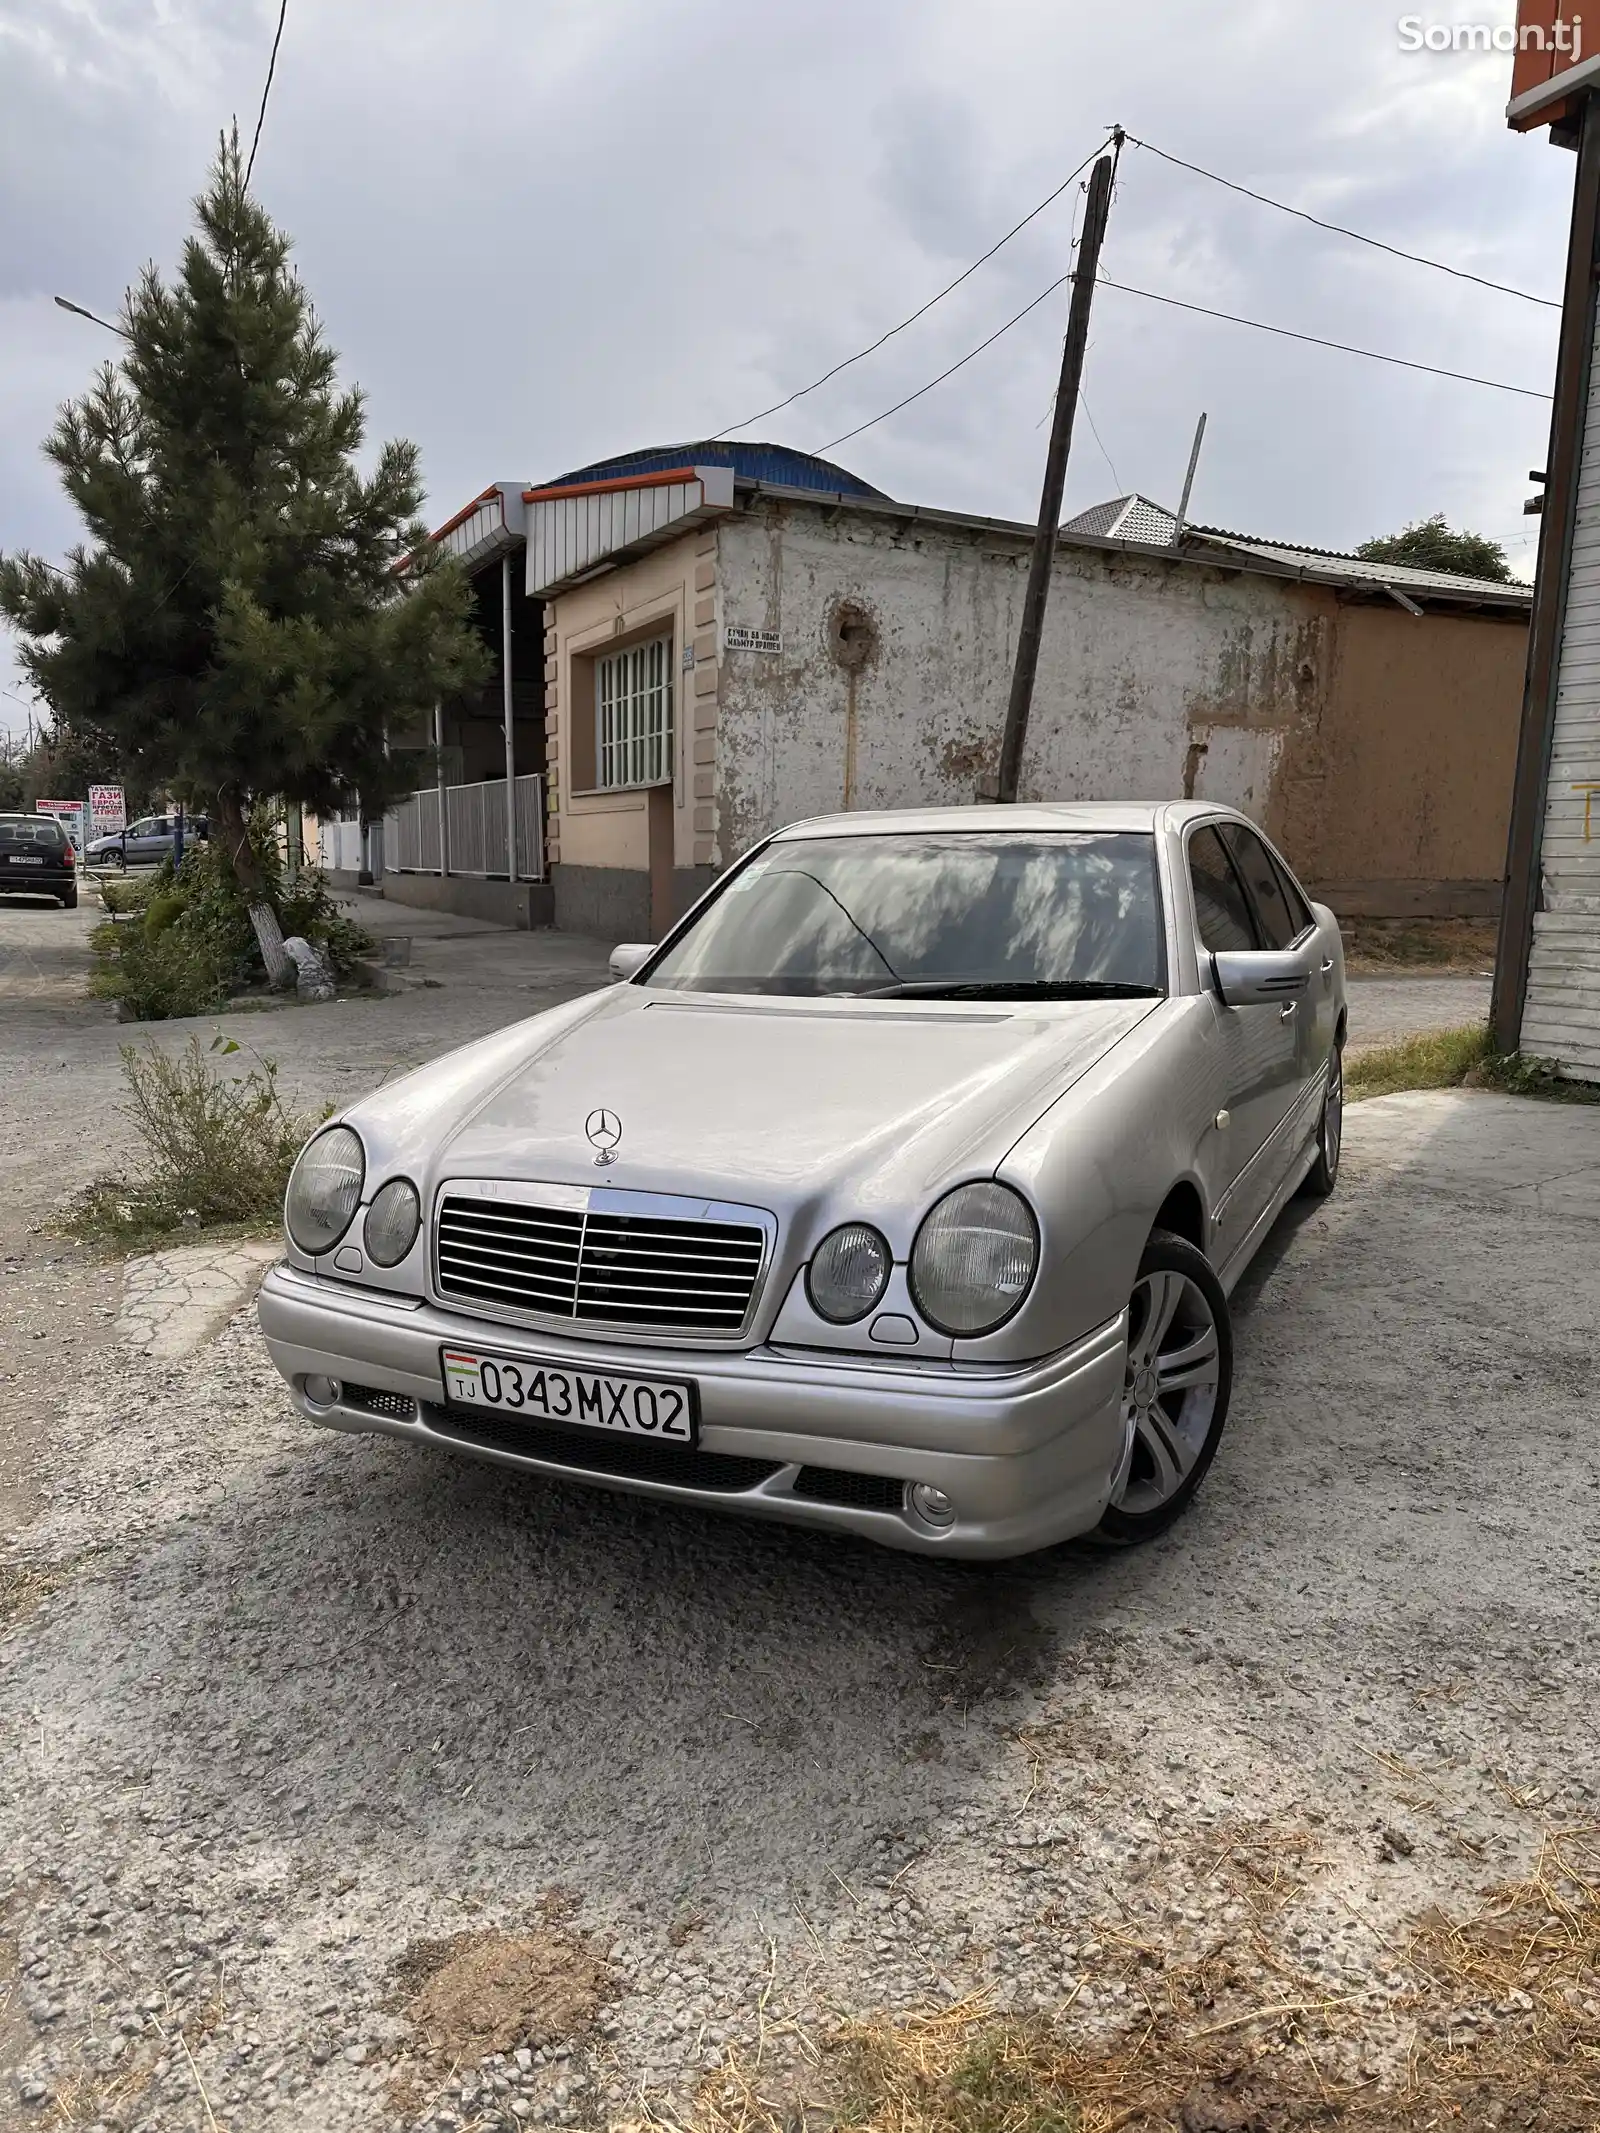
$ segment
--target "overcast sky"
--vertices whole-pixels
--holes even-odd
[[[367,391],[372,440],[403,433],[419,442],[435,522],[491,480],[548,478],[605,453],[717,433],[804,383],[920,305],[1090,154],[1113,120],[1174,153],[1328,218],[1543,296],[1558,297],[1574,158],[1504,128],[1507,57],[1401,51],[1400,7],[1375,0],[1145,0],[1138,7],[1055,0],[291,0],[254,189],[286,229],[347,378]],[[76,526],[38,447],[58,403],[83,389],[108,337],[51,305],[57,291],[109,313],[145,259],[172,266],[221,124],[254,122],[277,0],[0,0],[0,547],[59,555]],[[1389,368],[1101,291],[1084,386],[1098,438],[1080,423],[1068,485],[1068,511],[1131,487],[1175,503],[1196,414],[1210,414],[1193,515],[1241,531],[1341,548],[1434,511],[1505,541],[1515,567],[1531,570],[1526,474],[1545,457],[1547,403]],[[1325,235],[1128,146],[1102,263],[1112,279],[1286,326],[1544,391],[1551,381],[1558,314]],[[1067,303],[1063,290],[950,381],[838,451],[840,460],[898,498],[1031,519]],[[1080,189],[1075,186],[928,317],[832,383],[750,432],[814,450],[887,407],[973,347],[1065,269]],[[1422,20],[1509,22],[1511,7],[1455,0]],[[0,637],[0,689],[20,683]]]

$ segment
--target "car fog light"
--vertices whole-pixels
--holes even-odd
[[[338,1403],[342,1389],[339,1381],[320,1375],[309,1375],[303,1381],[304,1395],[311,1404],[319,1406],[331,1406]]]
[[[955,1508],[950,1498],[942,1491],[922,1481],[911,1485],[909,1496],[911,1508],[926,1524],[939,1529],[946,1529],[954,1524],[956,1515]]]

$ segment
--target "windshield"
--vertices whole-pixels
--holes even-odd
[[[643,981],[651,987],[740,993],[1047,997],[1148,996],[1163,991],[1163,947],[1154,841],[1148,833],[955,832],[846,836],[774,843],[748,862],[684,935],[672,944]]]

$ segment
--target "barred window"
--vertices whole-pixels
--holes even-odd
[[[668,782],[673,777],[673,703],[671,637],[662,637],[595,660],[595,688],[598,728],[598,787],[604,789]]]

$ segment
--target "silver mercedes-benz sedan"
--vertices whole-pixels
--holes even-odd
[[[924,1553],[1002,1558],[1085,1534],[1125,1545],[1161,1532],[1190,1501],[1217,1451],[1231,1396],[1230,1291],[1292,1193],[1331,1191],[1339,1163],[1346,1003],[1340,931],[1249,821],[1213,804],[1024,805],[850,815],[786,827],[731,868],[661,945],[616,949],[612,986],[470,1044],[354,1105],[307,1143],[287,1189],[287,1254],[262,1287],[259,1316],[273,1358],[305,1417],[647,1496],[840,1530]]]

